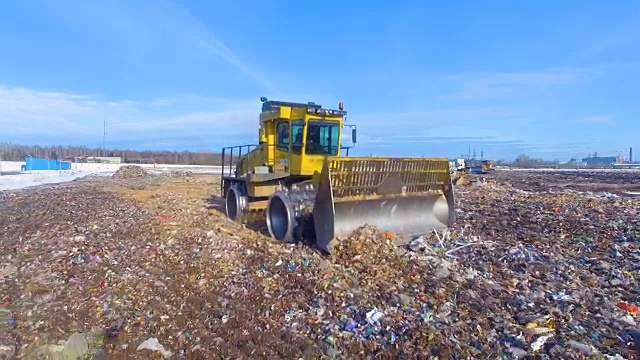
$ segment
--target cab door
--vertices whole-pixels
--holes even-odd
[[[291,141],[290,164],[290,173],[296,175],[302,175],[302,167],[304,156],[304,140],[306,137],[306,132],[305,123],[304,119],[296,119],[291,121]]]
[[[279,120],[276,124],[276,131],[275,154],[275,165],[282,165],[285,167],[285,171],[290,171],[290,157],[291,139],[291,135],[290,122],[287,120]]]

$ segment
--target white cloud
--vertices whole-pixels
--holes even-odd
[[[212,98],[190,94],[142,100],[126,100],[114,101],[99,95],[44,91],[18,87],[0,86],[0,123],[4,141],[36,143],[79,144],[98,146],[102,145],[103,121],[107,120],[107,147],[165,149],[202,149],[256,142],[258,129],[258,119],[261,105],[258,99],[232,99]],[[493,151],[498,148],[545,154],[584,152],[585,144],[552,143],[542,144],[529,138],[526,133],[535,119],[512,109],[485,107],[438,108],[431,111],[395,113],[373,113],[350,117],[349,121],[359,126],[357,152],[423,151],[428,155],[436,150],[444,154],[466,151],[468,144],[478,149]],[[605,115],[580,118],[576,121],[591,124],[611,124],[615,118]]]
[[[397,144],[395,145],[412,144],[439,143],[458,143],[481,142],[489,143],[493,145],[512,144],[520,144],[521,141],[514,139],[508,139],[504,137],[490,136],[432,136],[410,136],[404,137],[400,136],[382,137],[374,137],[366,135],[359,135],[358,142],[368,144]]]
[[[613,116],[603,115],[594,115],[596,116],[591,116],[579,118],[574,121],[579,124],[590,125],[611,125],[615,123],[615,119]]]
[[[508,72],[469,76],[461,75],[445,77],[444,80],[452,86],[454,90],[452,94],[444,95],[443,98],[451,100],[487,100],[500,98],[524,96],[533,90],[553,86],[572,84],[577,82],[595,73],[594,69],[588,68],[563,68],[559,69],[549,69],[544,71],[532,72],[508,73]]]
[[[445,142],[468,141],[478,141],[489,140],[499,142],[506,142],[517,141],[522,138],[521,133],[534,119],[513,109],[505,108],[479,107],[459,107],[457,108],[445,108],[419,112],[379,113],[366,114],[350,117],[350,122],[357,124],[359,133],[359,142],[380,144],[385,143],[393,143],[397,144],[406,143]]]
[[[114,101],[98,95],[41,91],[19,87],[0,86],[0,126],[7,141],[29,138],[32,143],[55,143],[64,144],[80,141],[85,144],[96,146],[102,144],[103,122],[107,120],[107,144],[120,144],[137,147],[160,148],[164,144],[169,147],[217,147],[221,145],[233,145],[237,142],[255,143],[258,130],[258,119],[261,103],[256,99],[230,99],[212,98],[195,95],[183,95],[144,100],[130,100]],[[484,108],[452,108],[410,113],[385,113],[362,115],[348,120],[352,123],[356,123],[359,129],[358,143],[380,146],[425,143],[443,143],[478,141],[501,143],[517,141],[519,125],[526,124],[529,120],[516,112],[506,109]]]
[[[609,26],[603,29],[596,27],[592,28],[598,35],[589,38],[592,39],[588,45],[577,52],[577,56],[587,58],[602,54],[616,49],[623,48],[634,49],[636,44],[640,38],[640,26],[638,26],[640,17],[636,15],[611,27]]]
[[[151,8],[145,3],[119,1],[103,2],[99,4],[73,0],[62,2],[52,2],[44,4],[48,13],[53,19],[84,33],[91,33],[97,41],[105,41],[116,45],[118,49],[123,49],[129,63],[134,64],[152,61],[155,56],[175,56],[186,51],[192,55],[198,52],[205,54],[211,59],[217,57],[232,66],[254,81],[258,85],[272,93],[278,93],[277,87],[262,73],[242,58],[205,25],[177,2],[169,0],[155,0]]]
[[[60,143],[67,143],[71,139],[84,137],[87,141],[96,140],[102,142],[103,122],[107,120],[107,137],[109,142],[135,141],[160,142],[172,137],[195,136],[204,139],[220,138],[226,136],[256,137],[260,104],[258,100],[214,99],[190,95],[144,101],[111,101],[97,96],[56,92],[45,92],[16,87],[0,87],[0,126],[3,130],[3,138],[9,141],[13,138],[29,136],[35,141],[45,141],[50,142],[54,139]]]

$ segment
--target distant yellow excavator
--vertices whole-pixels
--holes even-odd
[[[453,187],[447,158],[349,157],[349,150],[357,141],[356,126],[345,123],[347,114],[342,103],[335,109],[327,109],[313,102],[301,103],[268,100],[263,97],[260,117],[259,144],[226,147],[222,149],[223,161],[221,192],[224,197],[227,217],[239,222],[248,211],[264,211],[267,227],[272,237],[285,242],[310,241],[323,251],[329,252],[337,238],[346,236],[362,225],[368,224],[401,236],[415,236],[448,227],[455,219]],[[343,146],[344,128],[351,128],[351,145]]]

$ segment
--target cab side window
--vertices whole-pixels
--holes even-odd
[[[283,150],[288,151],[290,142],[290,131],[288,122],[279,122],[276,129],[277,136],[276,145],[277,143],[277,148]]]
[[[303,138],[304,124],[304,120],[294,120],[291,127],[292,131],[292,153],[301,154],[303,146]]]

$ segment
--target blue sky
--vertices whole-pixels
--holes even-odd
[[[596,151],[601,155],[626,155],[629,146],[640,148],[639,96],[640,68],[640,1],[561,1],[447,1],[349,2],[329,0],[314,2],[236,0],[231,2],[183,0],[125,1],[25,0],[0,2],[0,140],[22,143],[102,145],[103,120],[107,120],[107,146],[141,149],[218,149],[222,146],[256,142],[260,95],[279,100],[312,101],[333,107],[342,100],[359,130],[359,142],[353,153],[404,156],[459,156],[470,147],[490,158],[515,158],[520,152],[547,159],[581,157]]]

